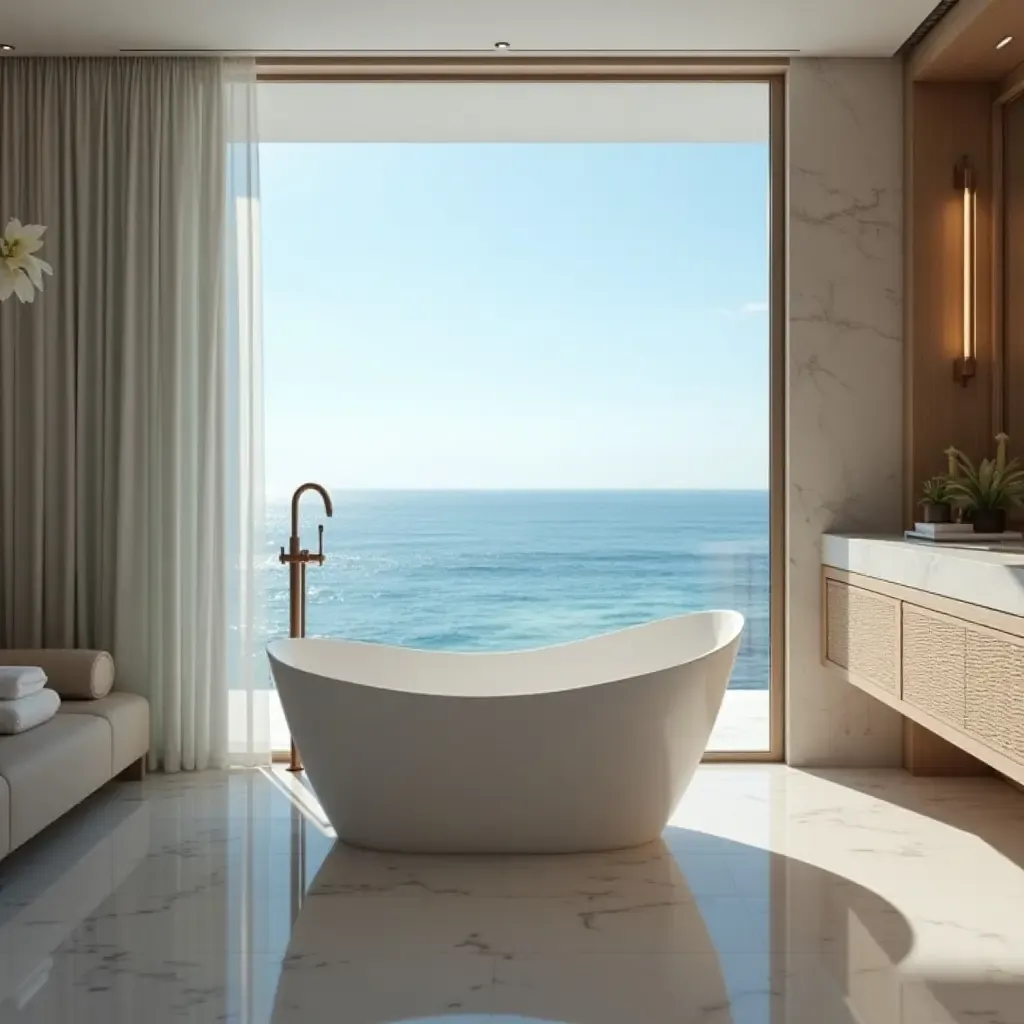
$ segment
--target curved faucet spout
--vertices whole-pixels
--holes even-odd
[[[333,505],[330,495],[322,485],[310,481],[298,487],[292,496],[291,531],[293,536],[298,536],[298,519],[300,498],[306,491],[313,490],[320,494],[323,500],[327,517],[333,517]]]
[[[323,523],[318,525],[319,549],[317,555],[311,555],[308,550],[302,549],[299,534],[299,505],[301,497],[306,491],[314,490],[322,497],[327,517],[333,517],[333,505],[330,495],[321,484],[310,482],[300,485],[293,494],[291,510],[291,534],[288,554],[282,546],[279,561],[289,566],[290,614],[290,637],[299,638],[306,636],[306,566],[311,563],[323,566],[325,559],[323,547]],[[300,755],[293,740],[291,747],[289,771],[303,771]]]

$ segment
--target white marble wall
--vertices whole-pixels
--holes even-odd
[[[903,422],[902,263],[902,72],[896,60],[795,60],[789,85],[789,396],[787,481],[788,507],[787,722],[789,761],[796,765],[892,765],[901,762],[900,717],[851,686],[830,680],[820,663],[820,550],[823,531],[892,532],[900,528]]]

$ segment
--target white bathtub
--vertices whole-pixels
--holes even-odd
[[[447,653],[325,639],[281,639],[268,645],[273,673],[292,735],[299,746],[310,781],[339,838],[353,845],[389,851],[452,853],[543,853],[596,851],[644,844],[660,836],[706,749],[732,671],[744,622],[739,612],[714,611],[677,617],[569,644],[528,651],[491,654]]]

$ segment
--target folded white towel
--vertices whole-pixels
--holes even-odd
[[[35,693],[41,690],[47,683],[47,677],[42,668],[34,666],[0,666],[0,700],[15,700]]]
[[[58,694],[53,690],[45,688],[36,693],[16,700],[0,702],[0,734],[8,735],[20,733],[45,723],[57,713],[61,702]]]

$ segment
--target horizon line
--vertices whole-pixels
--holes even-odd
[[[691,493],[714,494],[766,494],[770,492],[770,487],[725,488],[721,487],[664,487],[660,488],[596,487],[460,487],[456,486],[424,487],[381,486],[373,487],[324,485],[333,493],[464,493],[519,494],[670,494]],[[265,494],[265,500],[290,500],[292,492]]]

